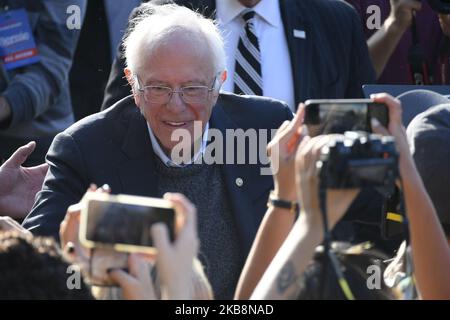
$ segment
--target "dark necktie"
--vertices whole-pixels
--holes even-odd
[[[254,21],[255,11],[246,11],[242,16],[245,21],[245,27],[241,34],[235,59],[234,88],[234,92],[238,94],[262,95],[262,83],[261,70],[260,53],[258,40],[255,34]]]

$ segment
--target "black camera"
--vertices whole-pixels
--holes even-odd
[[[394,138],[390,136],[381,136],[364,132],[357,132],[351,131],[335,138],[327,146],[323,148],[320,160],[317,164],[320,168],[320,174],[321,186],[325,188],[343,189],[373,187],[383,191],[383,193],[389,193],[393,191],[395,187],[395,180],[399,177],[398,166],[398,154],[395,143]]]
[[[443,14],[450,14],[450,0],[427,0],[432,9],[437,12]]]

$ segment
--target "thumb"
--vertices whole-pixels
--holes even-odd
[[[36,146],[36,142],[32,141],[27,144],[17,149],[14,153],[4,164],[5,167],[18,167],[22,165],[27,159],[29,155],[33,152]]]
[[[389,131],[384,127],[381,124],[376,118],[371,118],[371,123],[372,131],[375,133],[383,135],[390,135]]]
[[[159,256],[161,252],[166,252],[170,248],[170,244],[169,239],[167,227],[163,224],[161,223],[157,223],[151,227],[151,232],[153,240],[155,246],[158,250],[158,256]]]
[[[43,164],[30,168],[30,169],[39,173],[40,175],[45,176],[47,172],[49,167],[48,164],[44,163]]]

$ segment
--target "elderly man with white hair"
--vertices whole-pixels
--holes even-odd
[[[133,94],[121,100],[106,111],[87,117],[58,135],[55,139],[47,156],[49,171],[35,204],[23,225],[36,234],[57,236],[59,225],[69,205],[79,201],[91,183],[99,185],[108,184],[113,192],[144,196],[161,197],[167,192],[178,192],[184,194],[197,206],[200,247],[199,257],[211,282],[215,297],[219,299],[232,299],[238,278],[260,222],[267,209],[267,200],[274,181],[270,175],[260,175],[265,161],[238,163],[237,159],[244,153],[250,158],[257,155],[248,154],[255,144],[260,145],[261,136],[257,135],[259,141],[248,141],[232,150],[217,149],[210,154],[208,147],[219,139],[217,133],[223,136],[223,146],[229,145],[236,136],[226,135],[231,130],[269,132],[292,118],[292,113],[286,104],[272,99],[252,96],[240,96],[229,93],[218,93],[226,77],[224,44],[214,22],[186,8],[173,5],[153,7],[150,14],[140,16],[125,42],[126,76],[133,89]],[[188,148],[182,153],[184,161],[180,163],[172,156],[179,143],[177,132],[184,132],[188,137]],[[281,199],[290,200],[278,186],[273,193]],[[207,161],[206,155],[225,156],[217,161]],[[289,210],[271,207],[271,211],[284,210],[283,214],[292,214]],[[194,155],[186,160],[187,153]],[[260,149],[265,153],[265,143]]]

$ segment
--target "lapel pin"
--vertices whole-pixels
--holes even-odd
[[[296,38],[302,39],[306,39],[306,34],[304,30],[300,30],[294,29],[293,32],[293,36]]]

